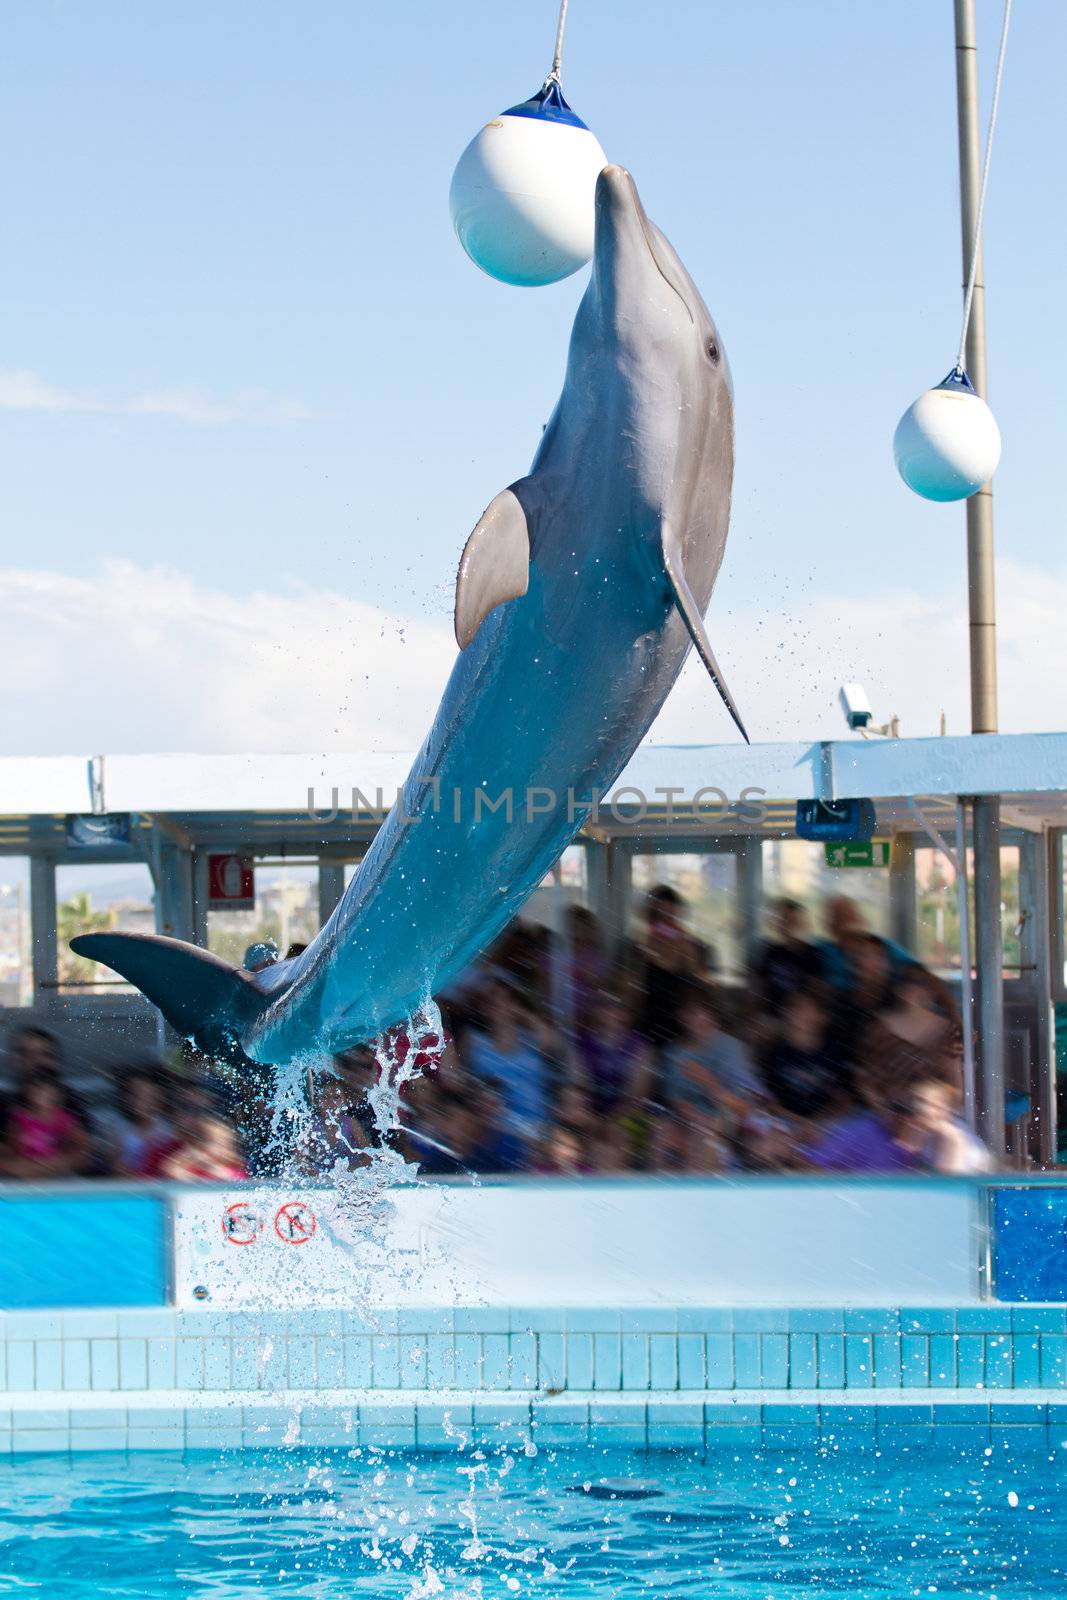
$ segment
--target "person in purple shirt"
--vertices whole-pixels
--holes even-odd
[[[814,1168],[827,1171],[859,1173],[887,1173],[922,1170],[921,1151],[912,1148],[906,1140],[908,1117],[891,1109],[887,1119],[872,1111],[856,1113],[832,1125],[814,1144],[801,1149],[800,1156]]]
[[[887,1103],[883,1111],[866,1111],[854,1114],[828,1128],[819,1140],[799,1152],[804,1161],[817,1170],[860,1173],[935,1172],[950,1175],[989,1170],[991,1165],[985,1146],[954,1116],[951,1089],[933,1079],[915,1083]]]
[[[647,1094],[650,1090],[652,1067],[652,1047],[636,1030],[633,1011],[619,995],[600,991],[593,996],[587,1010],[587,1018],[577,1037],[577,1061],[581,1078],[587,1086],[598,1118],[613,1115],[624,1105]]]

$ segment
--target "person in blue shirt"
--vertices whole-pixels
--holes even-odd
[[[545,1055],[545,1025],[532,1016],[523,998],[507,980],[499,979],[490,985],[484,1000],[484,1027],[471,1029],[465,1039],[462,1053],[469,1071],[480,1080],[495,1080],[503,1100],[505,1130],[531,1145],[539,1139],[549,1110],[549,1075]]]
[[[821,959],[823,981],[834,991],[848,990],[855,978],[855,954],[858,940],[871,937],[863,911],[854,901],[843,895],[836,895],[825,901],[824,918],[829,937],[815,941],[815,947]],[[915,957],[892,939],[879,938],[889,957],[891,979],[895,980],[905,969],[915,963]]]

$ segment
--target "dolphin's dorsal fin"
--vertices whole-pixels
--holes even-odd
[[[461,650],[469,645],[485,617],[499,604],[526,594],[529,581],[530,542],[525,512],[513,490],[509,488],[497,494],[472,531],[463,550],[457,575],[455,605],[455,635]]]
[[[699,654],[715,686],[746,743],[750,741],[742,720],[716,661],[707,635],[701,610],[686,580],[680,540],[669,523],[663,522],[661,529],[661,545],[665,571],[673,593],[673,597]]]

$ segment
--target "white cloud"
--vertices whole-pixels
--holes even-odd
[[[174,570],[116,562],[85,578],[38,570],[0,570],[0,607],[5,618],[5,656],[19,686],[6,700],[4,754],[44,754],[81,752],[414,750],[425,734],[455,654],[449,616],[433,622],[388,616],[375,606],[323,589],[227,595]],[[948,712],[950,733],[967,731],[967,622],[959,599],[901,589],[859,599],[825,594],[799,605],[727,613],[716,601],[711,626],[717,653],[755,741],[842,735],[836,692],[842,681],[863,681],[879,717],[898,712],[905,735],[934,735],[942,708]],[[1067,575],[1000,564],[1002,726],[1007,732],[1063,727],[1063,680],[1067,674]],[[733,728],[699,665],[691,660],[652,732],[656,742],[715,743],[734,739]]]
[[[88,392],[65,389],[28,370],[0,369],[0,409],[34,412],[76,412],[115,416],[162,416],[197,425],[258,424],[308,419],[313,414],[300,403],[279,398],[259,389],[246,389],[224,399],[192,386],[172,386],[122,399],[110,399]]]

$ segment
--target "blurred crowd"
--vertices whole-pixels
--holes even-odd
[[[519,921],[439,999],[448,1042],[429,1067],[402,1089],[399,1130],[386,1138],[429,1175],[822,1172],[966,1174],[989,1169],[988,1153],[962,1119],[961,1023],[950,988],[896,944],[869,931],[856,904],[837,896],[823,907],[825,928],[814,938],[799,903],[781,898],[770,910],[768,931],[740,984],[721,979],[714,951],[690,931],[686,904],[673,888],[661,885],[646,896],[639,935],[613,950],[591,911],[572,905],[560,934]],[[172,1063],[149,1062],[126,1070],[105,1103],[86,1104],[69,1084],[58,1042],[46,1029],[22,1026],[6,1040],[6,1090],[0,1103],[0,1180],[95,1176],[182,1181],[227,1181],[296,1169],[311,1176],[364,1165],[381,1139],[371,1101],[381,1069],[370,1046],[351,1050],[289,1092],[283,1108],[272,1069],[222,1069],[184,1049]]]

